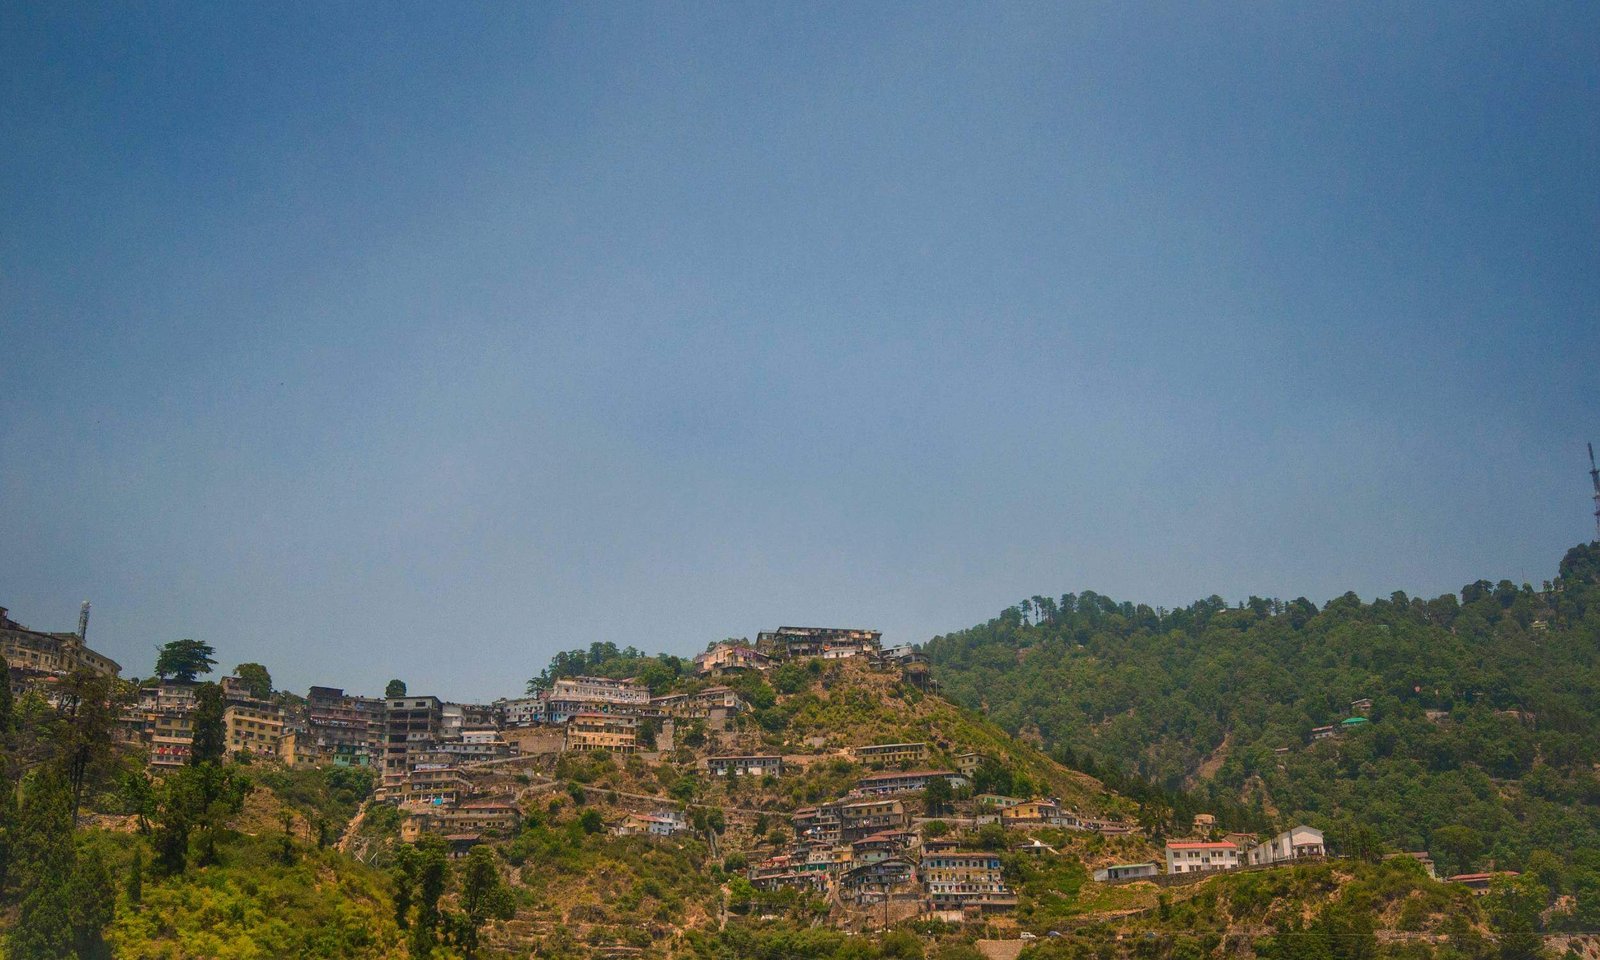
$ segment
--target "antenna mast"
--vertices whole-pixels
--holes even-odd
[[[84,600],[81,604],[78,628],[78,634],[80,641],[86,641],[86,637],[91,605],[89,600]]]
[[[1596,532],[1596,540],[1600,542],[1600,468],[1597,468],[1592,442],[1587,444],[1591,467],[1590,474],[1594,491],[1593,497],[1595,504]]]

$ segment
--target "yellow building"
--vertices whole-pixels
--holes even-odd
[[[276,704],[253,700],[241,700],[228,703],[224,710],[226,748],[229,754],[248,754],[259,757],[279,758],[283,731],[282,712]]]
[[[637,749],[637,719],[630,716],[590,713],[581,713],[571,716],[567,723],[564,749],[570,751],[599,751],[631,753]]]

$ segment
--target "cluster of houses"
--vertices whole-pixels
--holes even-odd
[[[846,795],[830,803],[802,808],[792,813],[794,844],[783,852],[749,866],[747,877],[756,889],[770,891],[791,888],[836,897],[843,903],[858,905],[899,903],[920,914],[973,916],[1008,911],[1017,905],[1017,895],[1005,882],[999,853],[964,848],[958,839],[927,837],[912,813],[923,805],[915,799],[937,781],[947,782],[952,792],[968,790],[983,756],[974,752],[958,756],[955,769],[916,768],[873,772],[862,775]],[[976,827],[992,823],[1015,830],[1045,827],[1118,835],[1131,832],[1131,825],[1076,814],[1054,799],[1023,799],[987,794],[960,801],[959,806],[969,815],[940,817],[946,824]],[[929,760],[927,743],[884,743],[851,748],[855,760],[871,764],[913,764]],[[1054,852],[1038,841],[1023,840],[1014,849],[1027,853]]]
[[[403,836],[429,832],[445,836],[458,854],[486,836],[509,836],[519,828],[520,816],[511,797],[476,796],[468,772],[474,767],[526,753],[581,752],[635,753],[643,749],[671,749],[675,725],[693,720],[709,731],[727,731],[747,705],[735,690],[714,681],[748,671],[765,671],[791,660],[863,658],[926,685],[926,658],[913,646],[883,649],[878,631],[834,628],[784,627],[759,634],[754,644],[733,640],[715,645],[694,659],[695,676],[711,684],[694,691],[655,696],[639,680],[581,676],[559,678],[533,696],[480,704],[447,702],[433,696],[362,697],[332,687],[312,686],[305,698],[260,698],[237,676],[222,679],[226,749],[235,755],[296,765],[362,767],[381,775],[379,797],[405,810]],[[926,838],[913,821],[906,801],[941,779],[954,791],[965,791],[984,758],[975,752],[958,755],[952,769],[928,768],[928,743],[874,743],[849,750],[854,759],[871,768],[843,798],[793,812],[793,848],[749,867],[748,878],[759,889],[800,888],[831,893],[850,903],[914,902],[922,912],[990,913],[1014,908],[1017,895],[1005,885],[997,853],[962,849],[956,840]],[[0,652],[9,664],[12,692],[37,691],[52,700],[66,677],[78,670],[115,678],[121,666],[85,646],[83,633],[45,633],[19,625],[0,607]],[[192,747],[197,684],[169,680],[141,685],[119,719],[118,737],[145,747],[151,768],[187,764]],[[1268,840],[1233,833],[1220,840],[1173,841],[1166,845],[1165,874],[1176,875],[1280,864],[1326,854],[1322,832],[1300,825]],[[1079,815],[1050,798],[1021,799],[990,794],[964,801],[972,828],[993,824],[1016,830],[1045,827],[1117,835],[1132,832],[1128,824]],[[710,755],[699,762],[707,776],[777,778],[786,772],[782,755]],[[620,835],[674,836],[690,829],[681,811],[630,813],[613,830]],[[1095,880],[1114,882],[1157,877],[1160,864],[1112,864],[1095,871]],[[1342,724],[1312,730],[1312,739],[1324,739],[1367,722],[1371,701],[1361,700]],[[1034,839],[1015,846],[1021,852],[1049,852],[1049,847]]]

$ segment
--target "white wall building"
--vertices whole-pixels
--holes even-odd
[[[1167,873],[1173,874],[1235,869],[1244,861],[1240,850],[1234,843],[1223,841],[1219,842],[1170,842],[1166,844]]]
[[[1265,865],[1286,862],[1306,857],[1320,857],[1326,854],[1323,832],[1305,825],[1299,825],[1249,849],[1247,856],[1249,865]]]

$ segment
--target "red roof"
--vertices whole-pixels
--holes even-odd
[[[1225,849],[1232,850],[1237,849],[1236,844],[1229,842],[1170,842],[1166,845],[1168,849]]]

